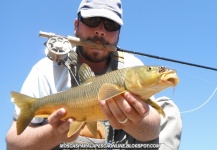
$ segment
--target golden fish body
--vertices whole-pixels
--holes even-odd
[[[34,98],[15,92],[11,92],[11,96],[14,103],[20,108],[21,112],[18,118],[17,123],[17,135],[21,134],[29,124],[33,117],[41,116],[46,117],[56,110],[60,108],[66,108],[66,115],[62,119],[72,118],[76,119],[70,124],[70,128],[68,134],[69,138],[72,135],[86,123],[88,128],[92,134],[96,136],[97,128],[97,121],[102,120],[106,120],[106,118],[100,107],[98,100],[105,100],[128,91],[135,94],[140,98],[145,101],[156,109],[160,113],[164,116],[165,115],[162,109],[158,104],[151,100],[149,98],[153,95],[168,87],[176,85],[179,81],[175,71],[174,70],[170,70],[164,67],[142,66],[127,68],[122,69],[110,72],[100,76],[96,77],[89,67],[84,63],[79,70],[79,74],[82,84],[76,87],[69,89],[65,91],[53,94],[40,98]]]

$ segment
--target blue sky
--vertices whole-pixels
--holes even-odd
[[[119,47],[126,49],[145,53],[184,61],[217,68],[215,61],[217,54],[217,0],[135,0],[126,0],[121,3],[123,3],[124,25],[121,31]],[[35,63],[45,56],[43,43],[47,40],[38,36],[40,31],[52,32],[64,35],[73,35],[73,25],[77,10],[80,0],[69,0],[59,1],[55,0],[37,1],[20,0],[16,1],[8,0],[0,2],[0,24],[1,61],[0,68],[1,72],[0,77],[0,83],[1,117],[2,122],[0,126],[0,149],[5,149],[5,135],[10,126],[12,119],[14,106],[10,100],[10,91],[20,91],[22,85],[26,77]],[[203,104],[210,96],[217,86],[217,72],[151,58],[138,56],[146,65],[164,65],[176,69],[180,78],[180,83],[175,89],[170,88],[156,95],[157,96],[167,96],[172,98],[182,112],[194,109]],[[216,119],[217,109],[217,94],[214,95],[207,104],[199,109],[189,113],[181,113],[183,124],[183,132],[180,150],[190,150],[195,149],[199,150],[208,149],[212,149],[216,147],[215,138],[217,133],[216,129],[217,123]]]

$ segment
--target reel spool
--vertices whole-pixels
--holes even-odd
[[[48,58],[49,58],[53,61],[57,62],[61,62],[62,60],[66,60],[66,59],[68,56],[68,54],[72,49],[75,45],[72,45],[66,38],[58,36],[54,37],[49,38],[47,42],[46,43],[46,47],[47,47],[45,51],[46,54]]]

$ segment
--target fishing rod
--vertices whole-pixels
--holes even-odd
[[[144,53],[133,51],[123,49],[119,48],[117,48],[117,51],[120,51],[130,53],[139,55],[148,57],[162,60],[173,62],[187,65],[201,68],[212,70],[217,71],[217,68],[210,67],[197,64],[186,62],[173,59],[162,57],[154,55]]]
[[[192,63],[186,62],[168,58],[158,56],[144,53],[122,49],[118,47],[111,45],[102,44],[93,42],[93,41],[88,40],[84,40],[76,37],[70,36],[64,36],[49,32],[44,32],[40,31],[39,34],[40,37],[50,38],[49,39],[47,43],[48,47],[53,47],[51,48],[49,48],[49,52],[48,53],[51,58],[58,61],[62,56],[62,59],[66,57],[67,54],[71,48],[70,49],[68,45],[70,42],[72,46],[78,45],[83,46],[105,50],[110,51],[120,51],[128,53],[149,57],[162,60],[168,61],[181,64],[187,65],[210,70],[217,71],[217,68],[210,67]],[[66,51],[64,47],[60,50],[55,49],[57,48],[52,48],[56,45],[59,49],[59,44],[56,44],[61,42],[63,45],[67,45]]]

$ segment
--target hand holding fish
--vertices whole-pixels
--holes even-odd
[[[73,121],[73,120],[74,119],[70,118],[66,120],[59,120],[66,114],[66,110],[62,108],[59,109],[51,114],[48,118],[48,122],[52,127],[54,136],[56,137],[59,142],[59,143],[64,142],[70,142],[75,140],[78,136],[80,132],[80,130],[77,131],[73,136],[69,137],[67,135],[70,125]]]
[[[160,116],[158,112],[142,100],[133,94],[128,92],[125,93],[114,97],[105,101],[100,101],[100,104],[102,109],[104,113],[107,117],[112,127],[116,129],[122,129],[133,136],[137,139],[141,141],[149,141],[147,140],[158,138],[154,136],[159,134],[152,134],[153,132],[152,131],[160,132]],[[152,122],[152,124],[147,124],[146,118],[147,119],[157,122],[155,127],[153,124],[156,124]],[[152,128],[151,133],[148,129]]]
[[[94,137],[87,127],[88,126],[83,125],[73,136],[69,137],[67,136],[70,126],[70,124],[75,120],[71,118],[69,118],[65,120],[61,120],[62,117],[66,114],[66,110],[63,108],[61,108],[51,114],[48,118],[48,122],[52,127],[54,136],[58,138],[59,143],[66,142],[71,142],[75,140],[78,136],[79,135],[87,137],[95,138]],[[100,138],[105,138],[105,130],[103,125],[99,123],[97,123],[98,128],[97,129],[97,137]]]

